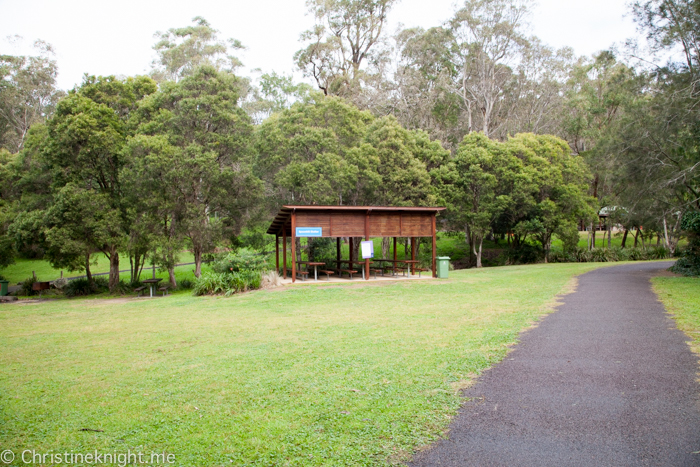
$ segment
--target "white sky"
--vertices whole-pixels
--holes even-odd
[[[102,2],[98,0],[0,0],[0,54],[32,54],[31,45],[38,38],[54,45],[59,69],[58,86],[67,90],[80,82],[84,73],[99,75],[131,75],[147,73],[153,57],[154,32],[189,25],[194,16],[203,16],[220,34],[221,39],[233,37],[240,40],[248,49],[239,55],[245,66],[244,75],[253,76],[250,70],[259,68],[266,72],[290,73],[294,70],[293,53],[302,47],[298,35],[313,24],[313,18],[306,14],[305,0],[202,0],[194,1],[172,0],[121,0],[117,2]],[[531,32],[552,47],[572,46],[578,55],[589,55],[637,35],[624,0],[540,0],[531,18]],[[393,33],[401,22],[406,27],[421,26],[425,28],[439,25],[450,17],[455,8],[455,0],[400,0],[390,14],[389,32]],[[19,45],[12,45],[4,38],[20,34],[25,40]]]

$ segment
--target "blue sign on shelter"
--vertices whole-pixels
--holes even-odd
[[[322,227],[296,227],[295,232],[295,237],[322,237]]]

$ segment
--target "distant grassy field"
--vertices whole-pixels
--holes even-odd
[[[667,276],[653,278],[652,282],[655,291],[662,302],[672,315],[679,328],[687,334],[691,340],[691,348],[696,354],[700,355],[700,278],[675,276],[671,277]]]
[[[454,271],[447,280],[365,284],[311,284],[243,294],[229,298],[200,298],[181,293],[164,298],[100,300],[90,299],[62,300],[0,306],[0,446],[4,449],[46,451],[168,452],[174,454],[178,465],[197,466],[227,465],[272,466],[384,465],[403,461],[417,448],[440,437],[460,405],[459,390],[469,384],[477,374],[502,359],[524,330],[550,309],[555,296],[567,287],[573,276],[601,266],[593,263],[540,265]]]
[[[60,277],[61,270],[53,268],[48,261],[42,260],[31,260],[18,258],[15,263],[0,271],[1,274],[13,285],[32,276],[32,271],[34,271],[39,279],[44,281],[48,281],[56,279]],[[94,255],[97,264],[91,265],[91,270],[92,274],[109,272],[109,261],[103,254],[99,253]],[[183,251],[179,257],[179,263],[188,263],[194,261],[193,256],[189,251]],[[120,270],[128,270],[130,267],[128,257],[120,257]],[[63,272],[65,277],[71,277],[84,275],[84,272],[71,272],[64,270]],[[150,277],[151,271],[144,266],[143,275]],[[122,273],[121,276],[125,279],[129,279],[129,273]],[[194,266],[188,266],[183,269],[192,269]],[[163,277],[167,276],[166,272]]]

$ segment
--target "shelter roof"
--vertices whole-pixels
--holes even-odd
[[[369,212],[376,213],[380,212],[393,213],[399,212],[410,213],[436,213],[445,210],[445,207],[425,207],[379,206],[334,206],[312,205],[283,205],[268,229],[267,233],[274,235],[280,232],[283,226],[287,224],[292,212],[307,212],[322,211],[328,213]]]

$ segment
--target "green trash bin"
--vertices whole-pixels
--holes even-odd
[[[0,280],[0,296],[7,296],[8,294],[8,287],[9,281],[7,280]]]
[[[437,278],[448,278],[449,267],[449,263],[450,257],[437,257]]]

